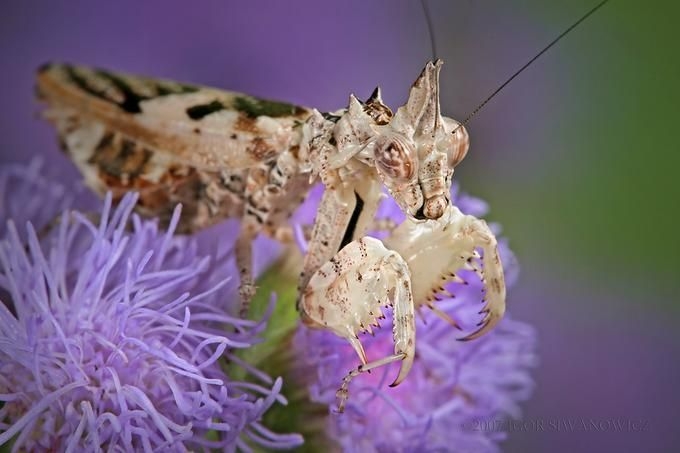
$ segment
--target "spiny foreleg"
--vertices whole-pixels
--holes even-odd
[[[301,296],[313,274],[325,263],[329,261],[339,250],[354,240],[362,237],[373,223],[375,214],[382,196],[380,183],[375,175],[374,171],[358,163],[353,162],[341,171],[327,172],[324,181],[325,189],[318,208],[310,240],[307,244],[307,252],[304,259],[298,287],[299,296]]]
[[[400,254],[406,261],[411,272],[414,300],[418,308],[424,305],[433,309],[435,313],[457,327],[457,323],[447,314],[437,309],[434,303],[436,294],[445,293],[444,285],[450,282],[463,282],[457,274],[460,270],[473,270],[479,274],[485,286],[484,305],[480,313],[484,315],[476,330],[461,340],[470,340],[478,337],[492,329],[505,313],[505,286],[503,270],[495,238],[485,221],[463,214],[454,206],[449,206],[442,217],[436,220],[417,222],[407,219],[384,241],[386,246]],[[476,261],[480,256],[478,249],[482,252],[482,268],[478,267]]]
[[[471,340],[480,337],[492,329],[502,318],[505,312],[505,303],[506,291],[503,268],[498,251],[497,240],[484,220],[478,220],[473,217],[469,225],[468,233],[472,238],[475,246],[481,249],[483,253],[482,259],[483,267],[481,271],[482,281],[485,287],[484,306],[480,312],[485,317],[476,325],[480,328],[460,340]]]
[[[380,240],[370,237],[364,237],[350,243],[314,273],[302,294],[299,307],[303,322],[311,327],[327,329],[348,340],[361,360],[361,366],[349,372],[338,391],[339,411],[343,410],[348,394],[348,387],[351,380],[362,372],[397,361],[401,361],[400,371],[391,386],[396,386],[404,380],[412,366],[415,354],[415,322],[410,273],[407,264],[399,254],[386,248]],[[378,320],[383,317],[382,308],[393,307],[394,313],[393,329],[394,353],[379,360],[369,362],[358,336],[359,333],[371,333],[374,328],[379,328]]]

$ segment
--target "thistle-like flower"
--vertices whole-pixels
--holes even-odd
[[[307,383],[311,400],[330,407],[325,433],[345,451],[380,452],[416,452],[439,451],[481,452],[498,450],[497,442],[504,437],[504,432],[485,429],[489,421],[520,416],[519,402],[528,399],[533,387],[529,372],[536,362],[534,329],[530,326],[506,316],[492,332],[474,341],[460,343],[461,332],[431,313],[424,313],[417,327],[416,359],[408,378],[396,388],[388,388],[397,371],[398,363],[359,376],[350,383],[350,399],[343,415],[333,411],[337,403],[336,392],[345,373],[357,366],[356,353],[346,341],[330,332],[300,327],[293,341],[301,361],[298,375]],[[473,272],[459,274],[470,284],[450,284],[446,288],[457,297],[437,302],[437,307],[467,327],[473,327],[478,320],[482,285]],[[374,359],[390,354],[393,344],[390,328],[374,330],[375,336],[361,337],[368,357]],[[486,213],[487,205],[481,200],[458,194],[455,187],[451,198],[462,211],[479,217]],[[499,244],[508,286],[517,279],[517,262],[504,239]],[[378,214],[401,223],[403,215],[392,200],[386,200]],[[382,325],[391,326],[390,314]],[[497,235],[499,227],[491,225]]]
[[[63,184],[57,182],[45,174],[45,168],[42,159],[35,158],[28,165],[16,163],[0,165],[0,238],[6,234],[7,220],[12,219],[17,225],[23,225],[30,220],[36,229],[40,230],[53,220],[58,214],[71,205],[73,198],[73,192],[69,192]]]
[[[31,223],[27,223],[25,239],[10,220],[0,250],[0,298],[0,356],[0,445],[13,440],[15,450],[116,451],[181,451],[212,448],[249,450],[249,444],[269,448],[288,448],[301,444],[301,436],[275,434],[260,424],[263,413],[276,402],[286,403],[281,394],[281,379],[271,380],[263,373],[243,363],[233,352],[256,343],[265,322],[239,320],[229,316],[226,301],[235,294],[225,278],[230,256],[200,257],[195,239],[172,236],[180,211],[175,212],[168,233],[159,232],[155,223],[146,222],[131,214],[136,198],[128,194],[114,211],[107,197],[98,225],[77,211],[63,215],[46,237],[39,238]],[[225,356],[232,366],[244,367],[262,381],[262,385],[232,380],[220,362]]]

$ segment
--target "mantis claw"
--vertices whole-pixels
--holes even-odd
[[[440,219],[423,222],[403,222],[385,241],[385,245],[398,253],[406,260],[412,275],[413,296],[417,308],[425,303],[432,308],[432,302],[428,302],[428,296],[433,292],[440,293],[439,289],[442,285],[442,276],[446,282],[468,283],[455,275],[460,269],[471,269],[478,273],[484,285],[484,305],[478,313],[486,315],[477,325],[478,329],[461,339],[465,341],[477,338],[491,330],[502,317],[505,311],[505,286],[502,266],[498,252],[496,239],[486,223],[472,216],[462,214],[455,206],[449,206]],[[441,318],[457,326],[446,314],[433,308],[434,312]],[[473,261],[474,256],[480,256],[483,265],[481,268]],[[479,255],[478,248],[484,253]]]
[[[328,329],[349,341],[361,361],[361,365],[345,377],[340,393],[341,407],[348,391],[349,382],[359,374],[396,361],[401,361],[401,366],[398,374],[391,386],[396,386],[406,378],[412,366],[415,355],[415,327],[414,310],[409,269],[401,256],[385,247],[380,240],[370,237],[365,237],[348,244],[329,261],[318,269],[311,278],[299,304],[303,317],[308,326]],[[383,316],[380,308],[393,306],[394,316],[393,327],[394,353],[384,358],[369,362],[357,334],[361,332],[373,333],[372,325],[379,329],[378,319]]]

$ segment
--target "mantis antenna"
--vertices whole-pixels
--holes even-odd
[[[459,125],[452,133],[455,134],[459,128],[466,125],[485,105],[513,80],[559,41],[599,9],[606,4],[609,0],[603,0],[582,16],[554,39],[514,73],[475,108]],[[428,27],[428,31],[430,38],[432,54],[435,61],[437,55],[434,36],[432,30],[432,22],[430,13],[427,4],[427,0],[420,0]]]

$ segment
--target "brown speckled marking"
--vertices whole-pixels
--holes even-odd
[[[89,158],[89,163],[95,165],[103,175],[118,178],[126,185],[129,180],[135,178],[140,175],[145,171],[145,167],[152,155],[151,151],[145,148],[140,148],[134,141],[120,136],[107,131],[95,149],[93,155]]]
[[[271,159],[277,155],[278,151],[272,148],[268,145],[264,139],[258,137],[252,140],[251,144],[248,145],[247,152],[255,158],[260,161],[266,161]]]
[[[366,245],[362,237],[359,242],[359,247],[360,253],[362,258],[367,258],[368,254],[367,255]]]
[[[393,115],[393,113],[389,107],[382,102],[381,95],[379,87],[377,87],[364,105],[364,111],[379,125],[384,125],[389,123]]]
[[[499,279],[500,278],[492,278],[490,282],[491,285],[493,290],[497,293],[500,293],[502,289],[501,283]]]
[[[342,266],[340,262],[338,260],[336,256],[335,256],[331,258],[330,263],[332,264],[335,274],[340,275],[342,272]]]
[[[234,124],[234,129],[238,131],[249,133],[258,134],[260,133],[260,131],[256,124],[256,119],[247,116],[241,113]]]

